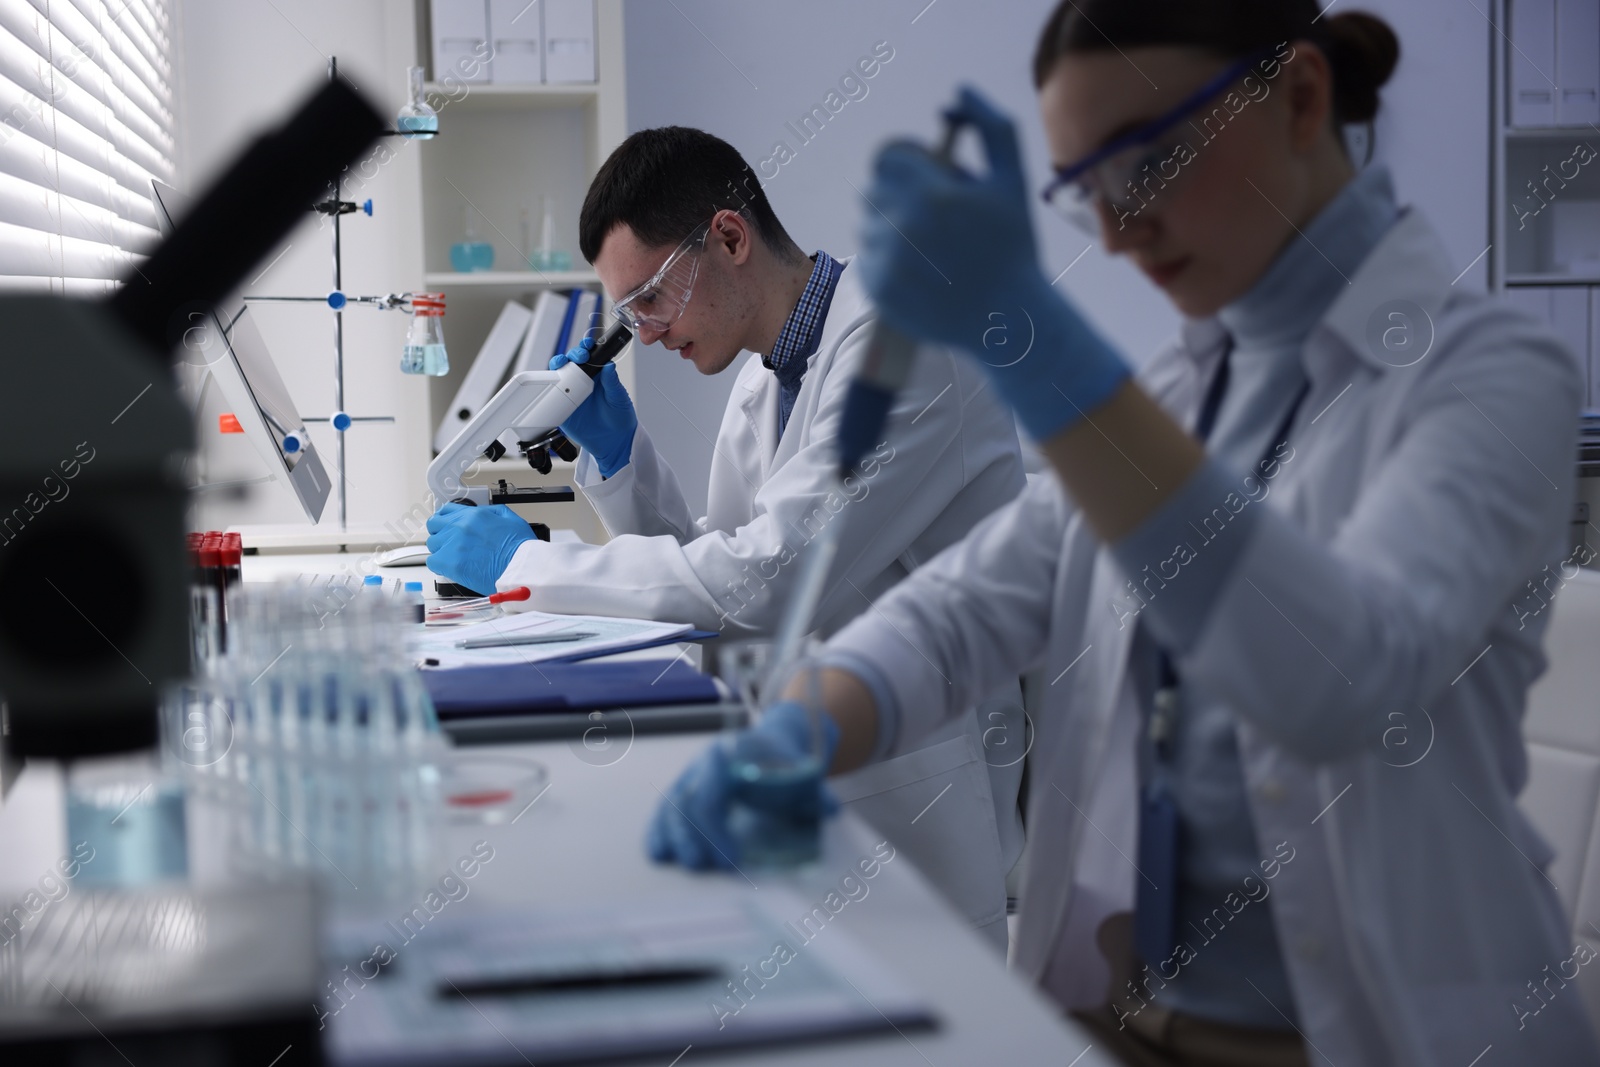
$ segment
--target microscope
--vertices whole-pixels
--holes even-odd
[[[616,321],[597,339],[586,363],[567,363],[558,370],[526,371],[515,375],[501,387],[429,466],[426,480],[438,506],[448,502],[478,505],[570,501],[574,497],[571,488],[517,488],[500,479],[494,487],[464,484],[481,459],[494,463],[514,450],[524,456],[534,470],[547,475],[552,468],[551,454],[569,462],[577,458],[578,450],[558,429],[590,395],[602,370],[626,348],[633,335],[621,321]]]
[[[378,113],[345,82],[329,82],[282,126],[257,139],[108,301],[38,295],[0,296],[10,339],[0,406],[0,698],[4,701],[0,753],[13,763],[23,757],[62,760],[151,749],[157,744],[163,688],[190,673],[185,463],[194,449],[192,413],[179,397],[171,360],[193,318],[211,311],[299,221],[336,176],[386,129]],[[62,876],[80,883],[38,912],[0,900],[0,1063],[104,1062],[258,1064],[281,1048],[279,1067],[322,1063],[311,1007],[321,975],[316,902],[310,886],[252,880],[224,887],[176,881],[147,885],[90,884],[79,862],[97,858],[91,846],[58,864]],[[102,870],[126,830],[113,819],[100,841]]]
[[[301,219],[328,182],[381,134],[386,124],[369,104],[343,83],[333,82],[310,99],[283,127],[257,139],[108,302],[30,295],[0,297],[12,339],[0,411],[7,446],[0,457],[0,694],[5,704],[5,747],[11,756],[65,758],[148,748],[157,743],[160,690],[189,671],[184,465],[194,448],[192,418],[176,388],[170,360],[195,312],[209,312]]]

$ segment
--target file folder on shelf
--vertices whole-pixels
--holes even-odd
[[[1600,0],[1556,0],[1555,68],[1556,94],[1555,124],[1563,126],[1588,126],[1600,121]]]
[[[571,317],[560,343],[557,348],[556,352],[564,352],[580,343],[586,335],[599,338],[599,294],[591,290],[575,290]]]
[[[1556,75],[1556,0],[1512,0],[1510,16],[1510,38],[1507,57],[1510,70],[1510,124],[1516,127],[1553,126],[1556,121],[1556,87],[1552,82]]]
[[[465,427],[481,406],[489,400],[505,378],[508,369],[528,332],[532,317],[529,308],[508,300],[484,342],[438,427],[434,440],[435,452],[443,451]]]
[[[595,12],[593,0],[543,0],[543,30],[545,54],[544,75],[546,83],[594,83],[597,79],[595,48]]]
[[[489,0],[488,11],[489,34],[494,54],[493,81],[497,84],[535,84],[543,81],[543,44],[541,34],[541,11],[526,0]]]
[[[550,358],[556,353],[561,333],[573,296],[569,291],[546,290],[541,292],[534,306],[531,323],[518,354],[512,374],[533,370],[540,371],[547,370]]]
[[[443,82],[447,77],[470,83],[485,83],[491,80],[491,54],[488,39],[488,10],[484,0],[432,0],[431,17],[433,60],[432,79]]]

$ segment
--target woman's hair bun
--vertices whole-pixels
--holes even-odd
[[[1311,40],[1325,53],[1332,71],[1334,121],[1343,124],[1371,122],[1380,108],[1379,91],[1393,73],[1401,52],[1396,32],[1379,16],[1354,10],[1323,16],[1320,0],[1062,0],[1041,32],[1032,69],[1036,88],[1042,88],[1062,57],[1073,53],[1121,50],[1150,46],[1196,47],[1230,61],[1273,49],[1285,42]]]
[[[1374,118],[1380,107],[1379,89],[1388,81],[1398,62],[1400,51],[1398,38],[1388,24],[1380,18],[1363,12],[1351,11],[1327,17],[1317,38],[1326,53],[1333,73],[1335,114],[1341,123],[1366,123]]]

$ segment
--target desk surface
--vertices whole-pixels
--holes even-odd
[[[808,902],[819,902],[860,859],[871,855],[879,839],[865,823],[850,816],[828,823],[821,862],[798,873],[695,874],[650,863],[641,847],[648,818],[680,770],[706,746],[706,736],[641,737],[603,762],[579,742],[501,746],[495,750],[535,758],[550,770],[550,787],[514,825],[453,828],[451,845],[463,849],[482,837],[497,849],[496,858],[478,879],[486,904],[589,899],[602,906],[608,898],[739,892],[770,885],[786,887]],[[1027,985],[1007,973],[1003,961],[933,891],[904,857],[885,865],[866,897],[849,905],[832,920],[930,1000],[944,1023],[939,1031],[879,1037],[738,1054],[739,1062],[859,1064],[952,1065],[979,1064],[1070,1064],[1090,1045],[1075,1026],[1059,1020],[1053,1007]],[[1111,1064],[1095,1051],[1077,1061],[1080,1067]]]
[[[335,575],[346,574],[358,577],[375,573],[405,581],[422,581],[426,593],[432,594],[432,584],[436,577],[426,566],[413,566],[377,568],[372,565],[373,551],[298,553],[267,553],[244,556],[240,564],[244,581],[267,581],[306,573]]]
[[[445,844],[448,859],[469,854],[475,842],[487,840],[494,850],[460,906],[488,908],[584,900],[603,908],[629,898],[758,892],[766,886],[783,886],[808,902],[819,902],[861,858],[871,856],[878,839],[866,824],[848,815],[827,823],[821,862],[795,873],[701,874],[651,864],[642,851],[643,830],[662,790],[707,743],[704,736],[639,737],[600,760],[579,742],[498,746],[495,751],[538,760],[549,771],[549,788],[513,822],[500,825],[451,824]],[[828,926],[848,933],[930,1002],[942,1022],[938,1030],[738,1051],[737,1062],[769,1064],[896,1065],[915,1067],[987,1064],[1111,1067],[1111,1061],[1028,985],[1008,974],[1001,959],[941,900],[902,856],[884,866],[865,897],[848,905]],[[49,763],[29,765],[0,810],[0,893],[21,890],[67,851],[60,771]],[[693,1067],[693,1052],[680,1065]]]
[[[447,859],[467,854],[475,841],[487,840],[495,851],[461,905],[486,908],[586,900],[599,907],[628,898],[759,892],[763,886],[784,886],[808,902],[820,901],[861,858],[871,855],[879,839],[865,823],[848,814],[827,823],[821,862],[792,873],[698,874],[650,864],[642,848],[644,829],[663,791],[707,742],[707,735],[637,736],[599,755],[579,741],[497,746],[494,751],[538,760],[549,772],[549,787],[513,821],[497,825],[451,823],[446,837]],[[1114,1062],[1030,986],[1007,973],[1003,962],[936,894],[903,856],[885,865],[865,898],[850,903],[830,924],[854,938],[930,1002],[942,1022],[938,1030],[743,1050],[717,1062],[942,1067],[983,1064],[1113,1067]],[[52,763],[29,764],[0,809],[0,893],[26,887],[66,851],[64,803],[59,769]],[[333,573],[339,560],[359,567],[360,553],[328,557],[253,557],[247,561],[247,578],[270,577],[259,564],[270,560],[270,571]],[[690,1051],[678,1063],[692,1067],[696,1055]]]

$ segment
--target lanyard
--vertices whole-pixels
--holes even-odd
[[[1179,680],[1171,656],[1162,648],[1158,654],[1159,682],[1154,698],[1148,733],[1157,757],[1163,763],[1170,761],[1172,741],[1179,709],[1178,692]],[[1209,386],[1197,420],[1195,434],[1203,442],[1207,441],[1214,427],[1230,377],[1231,340],[1230,347],[1226,350]],[[1257,465],[1257,470],[1268,462],[1287,441],[1292,424],[1310,389],[1309,379],[1299,389]]]
[[[1184,831],[1178,808],[1169,785],[1156,777],[1140,790],[1137,870],[1142,876],[1136,884],[1133,942],[1136,956],[1149,966],[1167,957],[1176,942]],[[1154,696],[1148,730],[1155,760],[1163,767],[1171,767],[1173,737],[1179,712],[1179,679],[1171,658],[1163,648],[1159,652],[1160,684]],[[1213,429],[1229,377],[1231,346],[1224,355],[1209,387],[1196,424],[1196,434],[1204,443]],[[1310,388],[1309,381],[1303,384],[1273,437],[1261,463],[1265,463],[1287,439],[1291,425]]]

